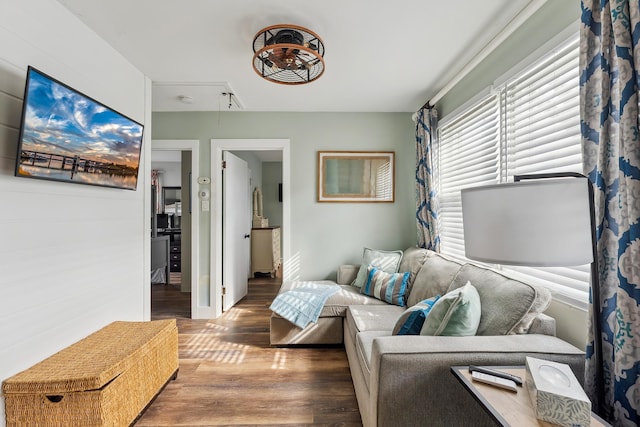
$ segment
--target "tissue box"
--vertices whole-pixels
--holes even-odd
[[[567,427],[578,426],[590,426],[591,420],[591,402],[568,365],[534,358],[526,356],[526,385],[537,418],[552,423]]]

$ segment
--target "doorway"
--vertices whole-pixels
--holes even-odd
[[[212,279],[210,291],[214,302],[215,317],[221,316],[223,309],[223,213],[223,191],[222,180],[217,178],[222,176],[223,152],[230,151],[239,154],[239,152],[255,152],[276,151],[281,153],[282,169],[282,224],[281,228],[282,248],[282,277],[285,281],[287,277],[287,261],[290,257],[290,185],[289,181],[290,173],[290,141],[286,139],[211,139],[212,150],[211,154],[212,174],[213,188],[211,224],[211,275]]]
[[[223,151],[224,162],[222,179],[223,183],[223,280],[225,285],[223,295],[223,311],[227,311],[248,294],[248,273],[250,269],[251,233],[251,181],[252,171],[249,167],[248,162],[228,151]]]
[[[199,318],[199,309],[197,288],[199,241],[198,237],[199,219],[199,210],[193,207],[194,199],[193,190],[195,181],[199,174],[199,140],[152,140],[152,162],[154,156],[165,159],[170,158],[177,159],[181,166],[177,166],[179,178],[173,177],[171,182],[160,183],[166,191],[159,191],[158,201],[162,208],[161,226],[165,226],[162,234],[169,236],[169,264],[167,282],[178,287],[174,295],[185,303],[190,304],[190,318]],[[176,301],[171,301],[170,306]],[[152,206],[151,212],[155,212]]]

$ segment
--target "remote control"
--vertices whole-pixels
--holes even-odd
[[[517,392],[517,388],[515,382],[511,380],[493,376],[475,371],[472,371],[472,380],[480,382],[508,390],[513,392]]]
[[[511,380],[516,383],[517,386],[522,386],[523,382],[521,377],[504,372],[484,367],[469,365],[469,372],[478,372],[506,379]]]

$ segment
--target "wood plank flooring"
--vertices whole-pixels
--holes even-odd
[[[217,320],[192,320],[188,318],[189,294],[180,293],[177,285],[154,285],[152,292],[152,319],[176,317],[179,331],[179,347],[180,369],[177,380],[171,381],[138,421],[136,426],[317,426],[362,426],[344,348],[339,347],[319,348],[272,348],[269,344],[269,306],[280,285],[279,280],[266,278],[250,280],[248,296]]]

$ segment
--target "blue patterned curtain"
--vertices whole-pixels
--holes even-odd
[[[598,252],[601,310],[598,314],[603,330],[599,338],[590,331],[587,355],[585,388],[594,400],[596,395],[594,340],[601,340],[604,372],[604,397],[600,403],[602,415],[616,426],[640,426],[640,167],[639,77],[640,63],[640,2],[625,0],[582,0],[581,52],[580,62],[581,78],[581,118],[584,171],[592,183],[595,191],[597,248]]]
[[[418,235],[417,246],[439,252],[440,248],[440,241],[438,223],[438,208],[434,166],[436,162],[437,139],[436,135],[437,125],[437,109],[432,108],[423,108],[417,113],[416,136],[416,209],[417,231]]]

